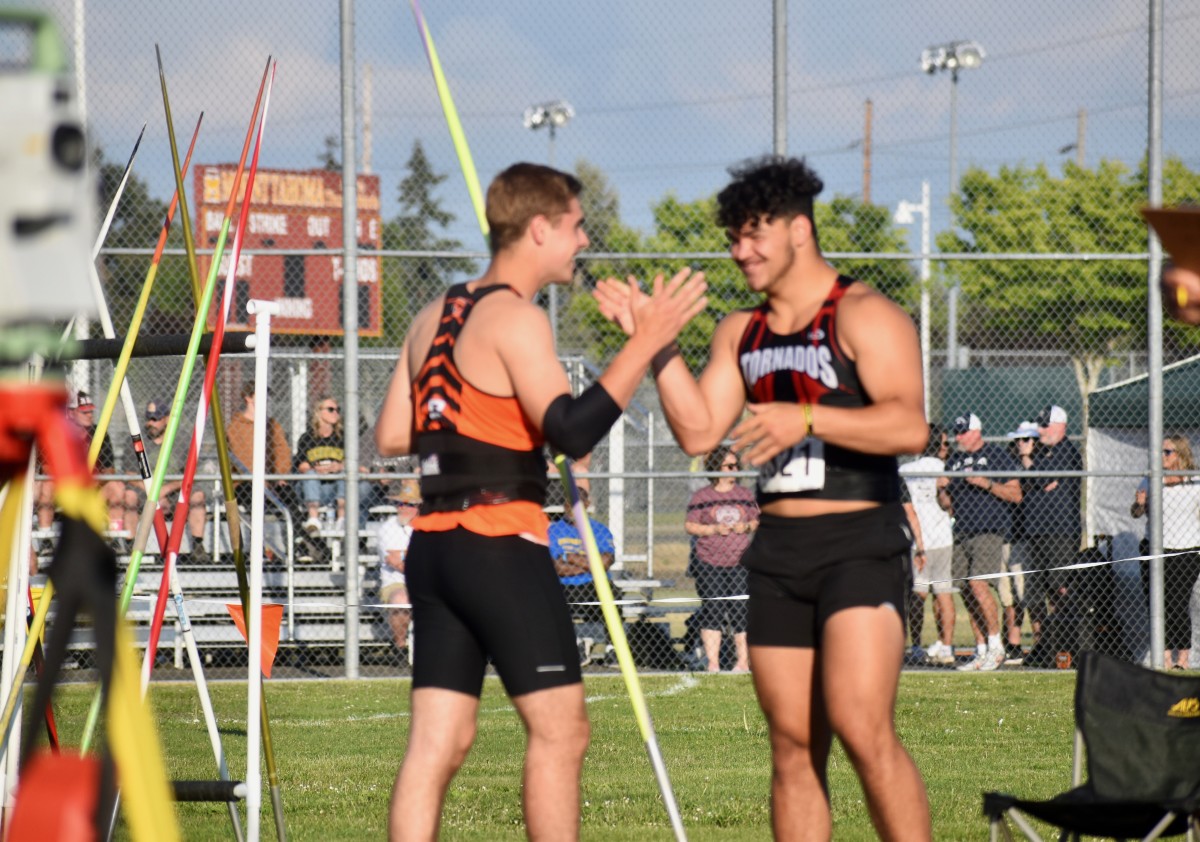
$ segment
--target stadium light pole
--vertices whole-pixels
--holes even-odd
[[[930,76],[943,71],[949,71],[951,80],[948,208],[958,188],[957,159],[957,99],[958,77],[960,69],[974,69],[980,67],[986,55],[984,48],[977,41],[963,40],[929,47],[922,51],[920,59],[921,70]],[[950,288],[948,298],[947,353],[946,368],[958,368],[957,318],[959,287],[956,281]]]
[[[922,216],[921,227],[920,298],[919,326],[924,388],[924,407],[927,418],[930,411],[930,356],[931,352],[930,295],[929,285],[931,273],[930,249],[931,245],[931,227],[930,212],[931,208],[930,185],[929,180],[923,180],[922,185],[922,199],[919,203],[901,200],[898,205],[893,218],[895,224],[908,226],[914,223],[914,213]]]
[[[535,131],[547,127],[549,139],[548,165],[554,167],[554,145],[557,129],[565,125],[575,116],[574,108],[563,99],[529,106],[524,112],[523,123],[526,128]]]

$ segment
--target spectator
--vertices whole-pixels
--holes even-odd
[[[901,500],[914,536],[913,575],[912,599],[909,606],[909,626],[912,643],[910,661],[925,662],[940,666],[954,665],[953,637],[956,613],[953,596],[958,590],[951,581],[953,534],[950,514],[938,505],[937,478],[904,475],[944,471],[949,444],[945,428],[931,423],[928,443],[921,457],[900,467],[899,471],[905,481],[901,486]],[[926,599],[932,589],[934,596],[933,613],[937,629],[937,639],[926,649],[922,649],[921,641]]]
[[[1170,475],[1164,477],[1163,500],[1163,552],[1169,556],[1163,560],[1164,579],[1163,584],[1164,638],[1165,646],[1164,668],[1184,668],[1188,666],[1192,634],[1189,601],[1200,574],[1200,484],[1194,476]],[[1163,471],[1190,471],[1197,467],[1187,436],[1173,435],[1165,438],[1162,445]],[[1131,512],[1135,518],[1147,514],[1148,483],[1144,478],[1137,490]]]
[[[1032,621],[1039,632],[1045,615],[1059,608],[1068,586],[1067,571],[1052,570],[1075,562],[1080,547],[1082,527],[1080,509],[1081,477],[1034,477],[1024,501],[1024,523],[1030,551],[1030,562],[1036,570],[1047,570],[1051,572],[1030,574],[1026,586]],[[1032,468],[1038,471],[1082,471],[1082,458],[1076,447],[1066,438],[1067,414],[1060,406],[1052,405],[1042,410],[1036,421],[1041,445],[1033,455]]]
[[[1006,552],[1005,569],[1011,575],[1000,580],[1001,601],[1004,607],[1008,636],[1006,665],[1019,665],[1023,663],[1025,656],[1021,646],[1021,628],[1027,611],[1030,616],[1035,643],[1040,636],[1041,624],[1044,618],[1044,604],[1040,613],[1030,602],[1028,585],[1023,571],[1027,568],[1033,570],[1029,537],[1025,525],[1024,509],[1031,494],[1037,489],[1037,478],[1019,478],[1022,491],[1022,502],[1013,507],[1012,520]],[[1022,421],[1015,431],[1008,433],[1010,453],[1022,469],[1035,470],[1034,460],[1041,447],[1037,425],[1031,421]]]
[[[597,643],[605,645],[607,654],[609,640],[583,541],[569,511],[563,510],[557,519],[550,523],[548,534],[550,551],[556,572],[564,590],[564,597],[570,608],[573,619],[579,621],[576,627],[576,637],[581,667],[592,662],[593,646]],[[608,527],[589,515],[589,523],[605,570],[610,569],[615,560],[615,547],[612,534]],[[578,490],[584,508],[589,510],[590,492],[581,486]]]
[[[337,530],[344,528],[344,516],[346,480],[342,476],[335,479],[320,479],[317,475],[341,474],[345,471],[344,434],[340,405],[331,396],[323,395],[314,402],[309,427],[301,436],[297,443],[294,466],[298,473],[315,475],[300,481],[301,495],[308,515],[303,527],[312,536],[320,531],[319,511],[321,506],[336,505]],[[360,499],[368,499],[371,492],[370,483],[360,482]],[[364,508],[360,515],[360,527],[365,520]]]
[[[749,668],[746,603],[728,598],[747,595],[748,573],[739,563],[759,522],[759,508],[751,491],[743,487],[732,473],[739,470],[738,456],[722,444],[706,456],[705,469],[709,472],[721,471],[722,476],[710,478],[710,485],[695,492],[689,501],[685,526],[687,533],[696,537],[694,568],[697,594],[702,600],[697,621],[709,672],[719,672],[722,628],[727,624],[733,635],[736,655],[733,672],[747,672]]]
[[[106,433],[99,448],[93,469],[108,507],[110,532],[120,533],[123,538],[131,537],[136,528],[138,512],[136,492],[128,494],[125,482],[114,480],[104,480],[103,476],[115,473],[115,457],[110,438]],[[86,391],[77,391],[75,403],[68,410],[68,419],[80,429],[85,449],[89,451],[96,431],[95,416],[95,405]],[[132,509],[127,505],[132,502]]]
[[[947,471],[970,473],[968,477],[938,478],[939,503],[946,511],[953,511],[955,520],[952,571],[954,579],[1001,573],[1002,568],[1002,547],[1010,529],[1012,505],[1021,501],[1021,489],[1017,478],[992,480],[985,471],[1017,471],[1017,463],[1001,445],[983,442],[981,419],[975,413],[964,413],[955,419],[953,429],[959,450],[947,462]],[[960,590],[976,637],[976,656],[959,670],[994,670],[1003,664],[1006,657],[1001,641],[998,605],[988,580],[972,579]]]
[[[255,409],[255,383],[246,381],[241,389],[242,411],[232,416],[226,428],[229,445],[243,472],[248,473],[253,460],[253,428]],[[268,416],[266,442],[266,471],[272,474],[286,474],[291,472],[292,458],[288,442],[281,425],[272,417]],[[245,481],[235,484],[235,496],[238,503],[248,512],[250,508],[251,483]],[[289,504],[295,499],[286,480],[273,480],[268,483]]]
[[[390,606],[404,606],[388,608],[388,619],[394,642],[403,662],[408,660],[408,635],[411,617],[411,612],[404,571],[405,560],[413,530],[410,524],[420,503],[420,496],[417,483],[413,481],[404,481],[395,484],[386,498],[396,503],[396,513],[385,520],[380,526],[378,536],[380,559],[380,581],[379,598],[381,602]]]
[[[158,462],[169,418],[170,403],[159,400],[152,400],[146,404],[144,421],[145,425],[143,443],[147,459],[152,471]],[[203,542],[207,517],[205,493],[194,485],[189,499],[188,522],[188,533],[191,539],[191,560],[195,562],[206,562],[212,560]],[[174,514],[176,501],[171,498],[182,489],[182,479],[164,480],[160,493],[164,514],[169,520]]]

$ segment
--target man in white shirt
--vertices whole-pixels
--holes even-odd
[[[397,511],[380,526],[378,537],[380,557],[380,583],[379,596],[380,602],[392,606],[387,609],[394,642],[404,661],[408,659],[408,634],[411,616],[411,612],[404,571],[404,564],[413,530],[409,524],[417,512],[421,500],[415,482],[407,481],[393,488],[387,498],[396,503]]]
[[[944,457],[949,453],[948,435],[940,425],[931,424],[928,444],[919,458],[901,466],[899,470],[904,482],[901,489],[902,501],[914,536],[913,589],[909,615],[909,625],[912,642],[911,661],[922,654],[920,645],[926,598],[932,589],[934,596],[934,615],[939,637],[924,652],[924,660],[939,666],[954,665],[953,638],[955,619],[953,595],[958,590],[950,583],[953,537],[950,514],[937,503],[936,477],[907,475],[944,471]]]

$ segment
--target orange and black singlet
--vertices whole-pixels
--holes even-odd
[[[440,321],[426,358],[413,383],[414,422],[421,473],[422,509],[412,525],[418,531],[442,531],[459,526],[484,535],[530,534],[544,540],[549,526],[543,508],[547,481],[542,435],[524,414],[515,396],[493,396],[475,387],[463,377],[454,360],[454,349],[459,335],[475,304],[485,296],[501,291],[516,294],[507,284],[481,287],[472,292],[462,283],[448,289]]]
[[[778,402],[807,403],[838,407],[863,407],[873,403],[859,381],[855,362],[848,357],[837,338],[837,306],[854,279],[840,275],[813,320],[801,330],[787,335],[776,335],[769,327],[767,302],[754,308],[738,346],[738,358],[748,400],[755,403]],[[894,457],[868,454],[832,445],[810,436],[762,467],[758,481],[757,497],[760,505],[782,498],[793,498],[892,502],[899,499],[898,464]]]

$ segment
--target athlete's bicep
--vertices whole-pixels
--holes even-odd
[[[879,295],[873,295],[856,303],[856,311],[853,321],[846,322],[860,382],[873,403],[898,402],[907,408],[923,408],[923,385],[921,355],[916,331],[909,316],[889,299]]]

